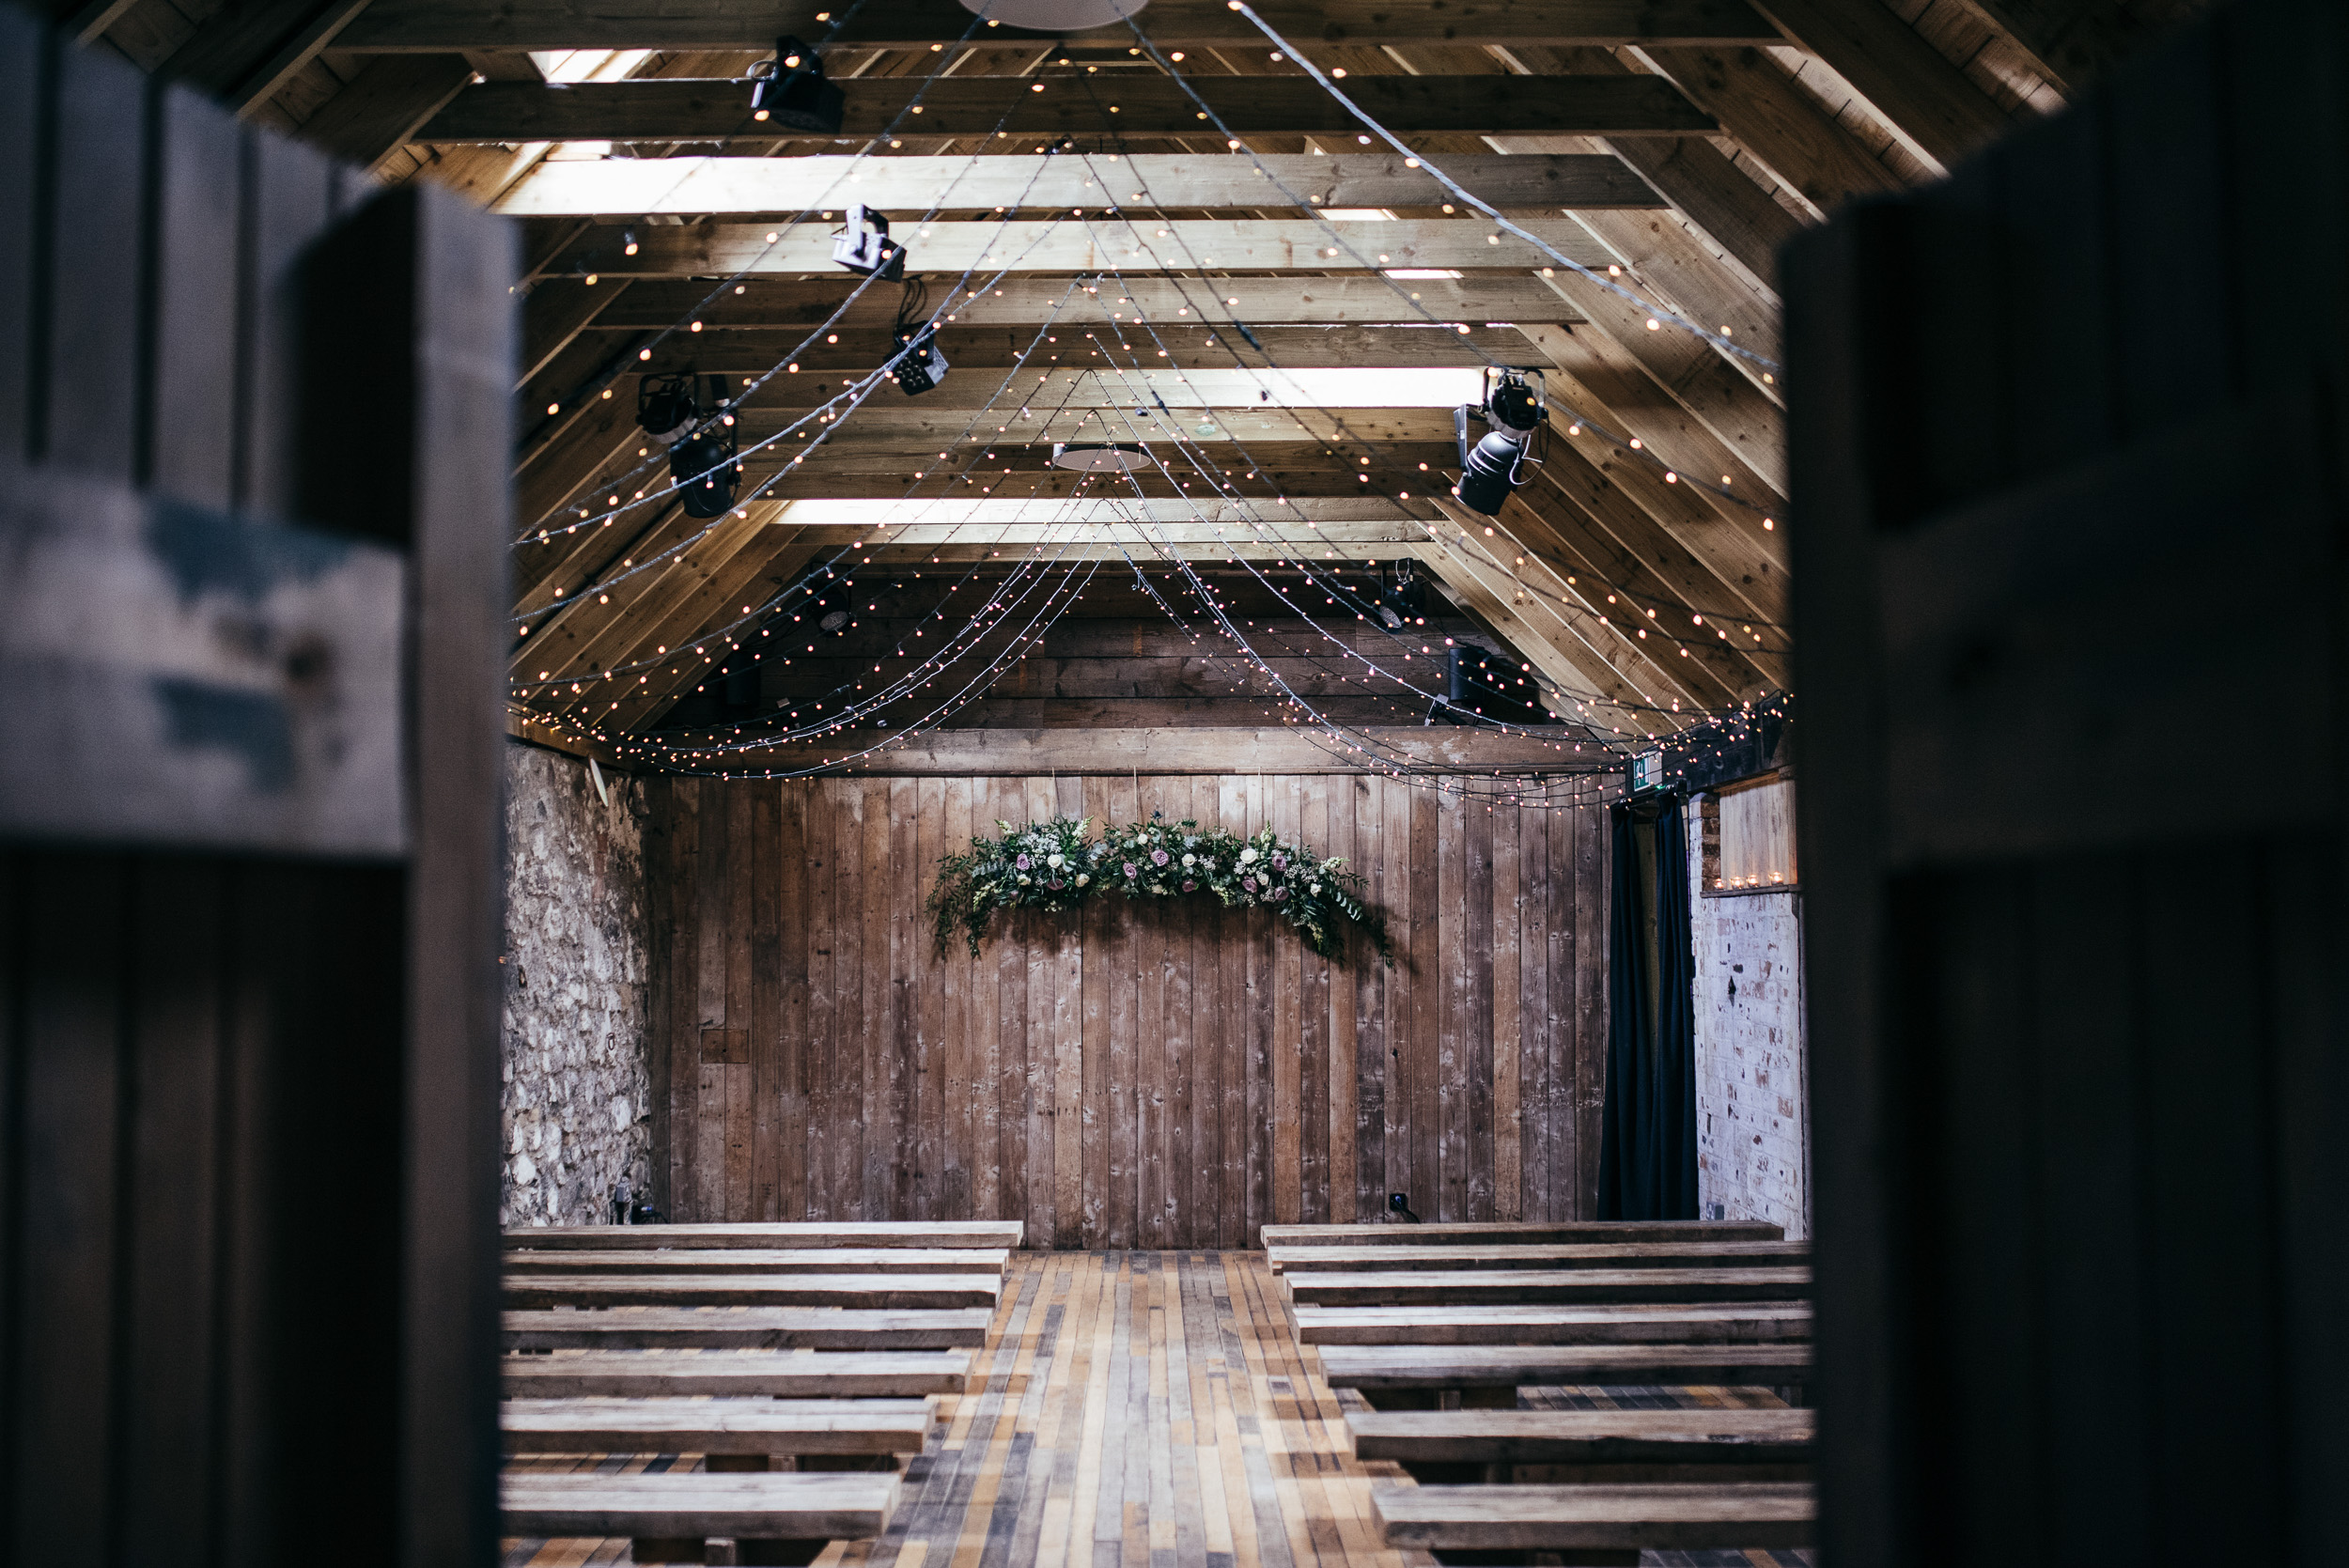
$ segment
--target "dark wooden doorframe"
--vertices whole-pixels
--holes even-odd
[[[1861,208],[1791,245],[1785,258],[1803,785],[1798,810],[1807,918],[1822,1426],[1822,1560],[1841,1563],[2341,1561],[2329,1499],[2349,1494],[2349,1443],[2336,1412],[2349,1386],[2349,1236],[2331,1194],[2349,1127],[2340,882],[2343,862],[2344,440],[2349,32],[2337,6],[2265,0],[2220,11],[2074,105],[1909,198]],[[2255,259],[2258,275],[2206,286],[2214,256]]]
[[[0,1561],[293,1563],[318,1555],[414,1567],[494,1561],[501,701],[514,251],[506,225],[428,188],[389,191],[0,6],[0,204],[16,221],[0,255]]]

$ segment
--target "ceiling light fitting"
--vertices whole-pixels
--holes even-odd
[[[1485,516],[1497,516],[1509,495],[1523,483],[1522,470],[1532,437],[1544,422],[1544,398],[1537,380],[1530,384],[1523,372],[1507,369],[1486,372],[1486,394],[1481,407],[1462,406],[1455,411],[1455,429],[1462,473],[1456,492],[1463,504]],[[1486,432],[1471,444],[1469,427],[1472,421],[1488,427]]]
[[[1137,444],[1118,443],[1055,443],[1050,460],[1053,466],[1078,472],[1131,472],[1148,466],[1150,461],[1146,449]]]
[[[787,36],[778,39],[775,58],[754,65],[753,120],[820,134],[838,134],[844,122],[845,92],[826,78],[819,56],[798,39]]]
[[[1148,0],[961,0],[965,8],[987,19],[988,23],[1043,32],[1072,31],[1112,25],[1142,11]]]

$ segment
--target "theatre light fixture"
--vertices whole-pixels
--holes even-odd
[[[819,56],[798,39],[787,36],[778,39],[775,57],[753,67],[752,117],[754,122],[819,134],[838,134],[843,125],[845,92],[826,78]]]

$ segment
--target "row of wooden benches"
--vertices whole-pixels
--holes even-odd
[[[1812,1413],[1804,1408],[1518,1409],[1519,1388],[1750,1386],[1790,1391],[1807,1382],[1810,1367],[1809,1255],[1773,1227],[1695,1223],[1650,1225],[1392,1225],[1370,1227],[1266,1227],[1263,1236],[1271,1268],[1285,1281],[1299,1343],[1315,1347],[1325,1379],[1347,1396],[1346,1429],[1360,1459],[1393,1462],[1418,1483],[1375,1487],[1373,1504],[1388,1544],[1428,1548],[1442,1561],[1521,1561],[1538,1551],[1570,1563],[1637,1563],[1641,1550],[1797,1548],[1812,1539]]]
[[[509,1455],[702,1455],[703,1469],[651,1468],[615,1474],[508,1468],[500,1492],[506,1533],[519,1537],[630,1537],[636,1561],[805,1563],[832,1540],[872,1539],[883,1531],[897,1502],[902,1461],[922,1450],[933,1422],[928,1395],[965,1391],[969,1348],[983,1344],[1010,1251],[1021,1240],[1018,1223],[534,1229],[507,1234],[503,1435]]]

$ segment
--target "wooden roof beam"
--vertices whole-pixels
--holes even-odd
[[[1708,520],[1690,516],[1695,507],[1641,463],[1616,458],[1601,446],[1587,452],[1569,442],[1554,442],[1539,475],[1520,491],[1554,531],[1575,536],[1575,520],[1596,525],[1580,531],[1575,542],[1611,582],[1635,584],[1660,612],[1646,623],[1679,638],[1695,639],[1707,655],[1707,667],[1740,693],[1757,681],[1782,687],[1791,678],[1783,651],[1783,615],[1766,615],[1734,580],[1725,581],[1658,513],[1693,531]],[[1543,505],[1549,489],[1553,489],[1575,504],[1564,516]]]
[[[1595,420],[1615,439],[1638,438],[1669,470],[1722,483],[1743,505],[1704,487],[1692,493],[1724,518],[1761,534],[1757,542],[1778,571],[1783,571],[1788,548],[1780,526],[1787,509],[1786,499],[1751,465],[1666,392],[1638,359],[1604,332],[1560,325],[1527,325],[1523,334],[1551,369],[1548,380],[1566,407],[1552,413],[1579,413]],[[1783,454],[1771,454],[1781,467]]]
[[[816,39],[826,32],[827,0],[795,0],[754,10],[715,0],[515,0],[490,8],[462,0],[378,0],[340,46],[372,51],[626,49],[766,51],[780,32]],[[1259,12],[1285,36],[1331,43],[1455,42],[1467,29],[1475,39],[1595,48],[1645,40],[1728,45],[1776,41],[1777,32],[1740,0],[1539,0],[1472,16],[1429,0],[1268,0]],[[971,14],[952,0],[895,0],[862,9],[845,27],[835,43],[910,48],[955,44],[971,36]],[[1261,34],[1219,0],[1157,0],[1139,22],[1161,47],[1260,45]],[[1130,47],[1131,32],[1122,24],[1062,35],[1071,47]],[[988,30],[987,39],[1009,41],[1019,34]]]
[[[522,349],[516,385],[524,385],[538,376],[627,291],[630,285],[624,278],[591,288],[573,278],[545,278],[531,290],[523,309]]]
[[[1517,328],[1473,327],[1468,334],[1436,324],[1341,327],[1251,327],[1263,352],[1233,332],[1215,344],[1206,344],[1193,318],[1177,318],[1184,365],[1224,372],[1241,366],[1327,369],[1349,365],[1475,367],[1491,362],[1526,363],[1529,342]],[[659,375],[687,370],[751,376],[786,363],[799,363],[804,377],[852,375],[869,370],[895,353],[898,346],[885,328],[861,327],[836,333],[838,343],[826,343],[821,334],[811,346],[805,328],[732,328],[670,334],[633,373]],[[1002,371],[1032,361],[1042,366],[1059,350],[1034,328],[966,327],[958,322],[940,329],[940,346],[955,371]],[[590,324],[584,337],[608,336]]]
[[[641,460],[633,456],[644,435],[636,426],[633,400],[615,399],[581,409],[559,428],[526,448],[516,463],[513,523],[517,539],[544,528],[567,525],[555,521],[556,515],[606,477],[627,470]],[[645,488],[641,475],[632,488]]]
[[[1481,567],[1470,554],[1433,539],[1418,548],[1417,555],[1462,609],[1477,615],[1539,673],[1560,697],[1548,706],[1563,717],[1649,734],[1672,727],[1658,721],[1654,710],[1667,711],[1681,692],[1634,649],[1603,645],[1591,635],[1595,622],[1576,613],[1579,608],[1561,575],[1541,563],[1536,578],[1538,597],[1489,567]]]
[[[1719,121],[1720,128],[1822,218],[1847,200],[1861,196],[1897,193],[1905,188],[1900,178],[1846,130],[1829,117],[1782,71],[1756,49],[1662,48],[1637,50],[1641,62],[1666,75]]]
[[[2159,37],[2157,30],[2139,19],[2125,0],[1957,0],[1962,8],[1999,29],[2020,48],[2035,70],[2067,98],[2075,97],[2112,66]]]
[[[725,766],[738,776],[825,767],[863,753],[851,769],[859,774],[943,776],[973,774],[1118,773],[1135,769],[1170,773],[1227,774],[1237,769],[1284,773],[1358,773],[1374,765],[1312,728],[1291,725],[1055,729],[932,729],[907,736],[885,730],[862,730],[731,754]],[[1578,750],[1575,739],[1453,725],[1362,726],[1378,755],[1405,758],[1415,769],[1490,777],[1495,772],[1619,775],[1621,761],[1606,752]]]
[[[372,58],[298,129],[301,139],[329,154],[374,170],[409,140],[413,132],[454,99],[473,80],[473,67],[459,54],[408,55]]]
[[[1753,379],[1730,365],[1712,346],[1679,329],[1647,331],[1645,314],[1611,292],[1574,274],[1562,272],[1544,281],[1629,359],[1635,360],[1655,383],[1776,493],[1783,497],[1788,486],[1784,411],[1771,394],[1776,390],[1774,372],[1769,387],[1757,386]]]
[[[1065,537],[1066,529],[1133,525],[1164,529],[1168,538],[1212,540],[1235,529],[1250,536],[1310,544],[1327,529],[1331,538],[1367,539],[1439,516],[1430,501],[1403,504],[1375,496],[1299,499],[1285,506],[1204,499],[1142,500],[1112,491],[1055,505],[1046,515],[1025,497],[988,498],[959,496],[911,500],[808,499],[792,505],[790,524],[822,537],[927,538],[944,530],[982,529],[999,537],[1024,537],[1041,528],[1038,539]]]
[[[810,426],[770,446],[769,461],[786,462],[806,449],[803,466],[814,472],[833,446],[879,443],[899,449],[952,450],[955,444],[1050,443],[1055,442],[1174,442],[1177,438],[1207,454],[1205,460],[1222,465],[1247,460],[1240,448],[1260,442],[1329,443],[1347,459],[1393,443],[1423,444],[1454,438],[1451,406],[1320,410],[1273,404],[1208,410],[1176,408],[1165,414],[1144,402],[1142,413],[1128,406],[1081,412],[1082,419],[1035,409],[1023,420],[1017,408],[994,410],[987,416],[886,390],[843,422],[838,437],[808,448],[824,426]],[[787,411],[752,409],[741,416],[745,441],[771,436],[788,422]]]
[[[260,108],[315,58],[370,0],[234,0],[210,17],[157,68],[157,75],[184,82],[222,101],[241,117]]]
[[[1666,626],[1662,616],[1677,603],[1668,585],[1555,489],[1539,483],[1524,486],[1508,500],[1500,521],[1529,558],[1542,559],[1573,588],[1586,614],[1580,631],[1596,645],[1634,652],[1645,660],[1695,707],[1716,707],[1735,703],[1762,683],[1747,662],[1708,648],[1683,657],[1678,634],[1692,628]],[[1657,610],[1655,619],[1644,614],[1647,607]]]
[[[680,551],[638,576],[608,605],[584,598],[537,628],[512,654],[508,668],[515,678],[583,677],[623,664],[648,628],[682,625],[685,641],[716,620],[715,610],[737,587],[743,558],[764,562],[792,542],[792,536],[770,528],[772,508],[761,508],[746,518],[726,517]]]
[[[1504,233],[1485,220],[1153,220],[1092,216],[899,225],[891,233],[907,246],[909,273],[934,278],[972,272],[983,280],[999,273],[1088,273],[1123,269],[1151,274],[1301,272],[1341,273],[1396,268],[1527,272],[1552,263],[1543,250]],[[695,225],[627,228],[598,224],[563,250],[541,271],[610,280],[789,275],[833,272],[832,225],[812,223],[788,229],[759,224],[709,223]],[[1571,219],[1528,221],[1520,225],[1578,264],[1603,267],[1616,258]],[[1191,283],[1190,318],[1217,294],[1205,279]],[[1390,315],[1408,318],[1408,304],[1397,303]],[[894,304],[899,290],[879,288]]]
[[[1757,8],[1793,40],[1817,56],[1852,86],[1908,149],[1945,176],[1961,159],[2002,133],[2010,120],[2005,111],[1898,14],[1877,0],[1753,0]]]
[[[1802,223],[1736,166],[1711,140],[1700,137],[1672,138],[1627,138],[1608,144],[1617,156],[1654,187],[1677,212],[1723,251],[1774,306],[1778,302],[1775,263],[1778,249],[1801,231]]]
[[[637,673],[639,678],[612,685],[633,688],[598,700],[582,696],[579,714],[601,713],[603,724],[631,731],[646,727],[701,681],[720,652],[713,634],[739,617],[740,603],[757,604],[804,571],[819,551],[782,533],[762,550],[745,551],[713,577],[701,592],[669,609],[665,613],[630,622],[633,636],[614,643],[613,663],[630,664],[658,657],[663,644],[678,656]],[[708,651],[707,656],[687,657],[698,640]]]
[[[1382,147],[1331,156],[1280,154],[1252,160],[1225,152],[1199,154],[857,158],[825,153],[780,160],[704,157],[565,162],[544,163],[500,198],[495,210],[514,217],[782,214],[853,199],[887,211],[978,209],[1015,204],[1019,210],[1280,208],[1299,205],[1360,208],[1439,207],[1451,196],[1424,169],[1409,169],[1400,155]],[[1547,157],[1469,156],[1442,161],[1445,173],[1488,202],[1504,209],[1650,208],[1663,201],[1650,184],[1608,154]]]
[[[1193,344],[1238,320],[1249,324],[1338,324],[1579,320],[1580,314],[1533,272],[1487,273],[1471,279],[1393,280],[1362,274],[1294,277],[1218,277],[1211,290],[1194,279],[1174,280],[1145,274],[1101,283],[1098,297],[1074,294],[1075,280],[1014,273],[975,299],[957,300],[954,313],[961,325],[1042,327],[1066,321],[1081,331],[1112,324],[1109,312],[1121,308],[1157,322],[1162,334],[1197,330]],[[831,319],[861,283],[827,261],[815,276],[800,278],[752,277],[736,286],[674,279],[638,284],[597,319],[600,329],[661,330],[700,318],[711,329],[728,325],[819,327]],[[891,326],[901,299],[895,287],[871,287],[859,293],[832,331]],[[1204,304],[1211,318],[1198,319]]]
[[[841,137],[863,138],[888,132],[926,136],[999,136],[1008,152],[1020,137],[1097,134],[1112,129],[1127,136],[1221,134],[1205,116],[1212,112],[1233,135],[1321,133],[1354,135],[1361,129],[1349,112],[1309,78],[1202,76],[1181,84],[1155,73],[1097,88],[1088,77],[862,78],[849,85]],[[677,143],[784,140],[752,117],[748,83],[686,79],[555,85],[492,82],[469,86],[415,134],[428,144],[591,141]],[[1635,76],[1488,77],[1360,77],[1348,82],[1349,95],[1378,120],[1418,133],[1536,132],[1611,137],[1711,132],[1715,121],[1661,77]]]

